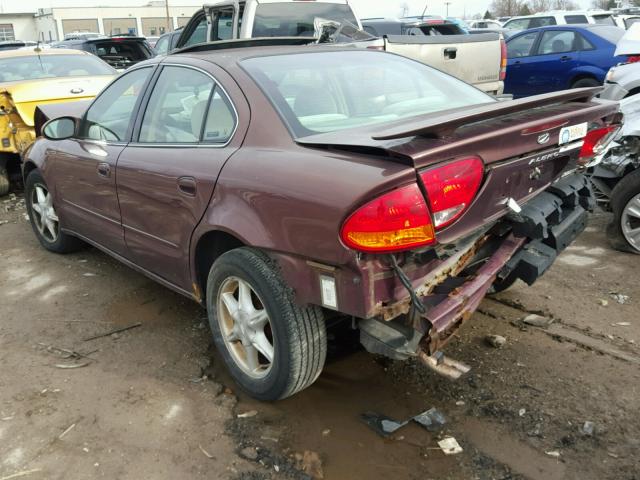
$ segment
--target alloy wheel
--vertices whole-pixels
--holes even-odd
[[[31,193],[31,207],[33,220],[38,231],[47,241],[52,243],[57,240],[59,233],[59,220],[54,208],[52,196],[46,187],[40,183],[36,183]]]
[[[640,252],[640,193],[632,198],[627,204],[624,209],[621,216],[621,226],[622,232],[629,245]]]
[[[265,307],[258,295],[248,282],[237,277],[228,277],[222,284],[219,290],[217,304],[217,317],[221,333],[226,346],[235,363],[245,374],[255,379],[263,378],[268,374],[272,367],[274,356],[274,343],[270,319]]]

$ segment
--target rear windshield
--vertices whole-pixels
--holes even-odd
[[[97,58],[88,54],[86,55],[43,55],[23,56],[0,59],[0,82],[7,82],[47,78],[64,77],[110,75],[116,73],[112,68]]]
[[[367,125],[380,124],[443,110],[496,101],[485,93],[457,79],[425,65],[400,56],[371,51],[343,51],[339,52],[319,52],[251,58],[242,61],[242,65],[255,80],[270,99],[296,137],[341,130]]]
[[[624,29],[617,27],[601,26],[603,27],[592,28],[591,32],[613,44],[617,44],[620,39],[626,32]]]
[[[101,58],[115,68],[126,68],[136,63],[154,56],[146,41],[138,40],[103,40],[93,42],[96,55]]]
[[[262,3],[257,5],[254,22],[252,36],[257,37],[290,36],[314,36],[314,19],[319,18],[340,22],[347,21],[357,25],[357,21],[350,7],[345,4],[327,3],[305,2]]]

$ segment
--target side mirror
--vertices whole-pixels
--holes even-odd
[[[74,136],[76,132],[76,120],[71,117],[59,117],[61,118],[56,118],[49,121],[43,126],[42,131],[44,137],[51,140],[62,140],[70,138]]]

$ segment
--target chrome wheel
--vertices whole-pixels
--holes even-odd
[[[629,245],[640,252],[640,193],[632,198],[627,204],[624,209],[621,216],[621,226],[622,232]]]
[[[224,343],[234,361],[241,370],[252,378],[263,378],[268,374],[272,367],[274,355],[274,343],[270,320],[263,303],[255,291],[248,282],[236,277],[229,277],[224,280],[219,290],[217,302],[217,318]]]
[[[59,231],[59,220],[52,203],[52,196],[45,186],[39,183],[36,183],[31,193],[31,201],[32,219],[37,229],[44,239],[52,243],[58,239]]]

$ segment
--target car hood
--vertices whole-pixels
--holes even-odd
[[[66,77],[48,78],[17,82],[0,83],[0,96],[3,96],[0,103],[9,103],[8,107],[14,107],[24,123],[30,126],[34,126],[34,111],[37,106],[43,104],[69,102],[94,98],[114,77],[110,75],[87,77]]]

